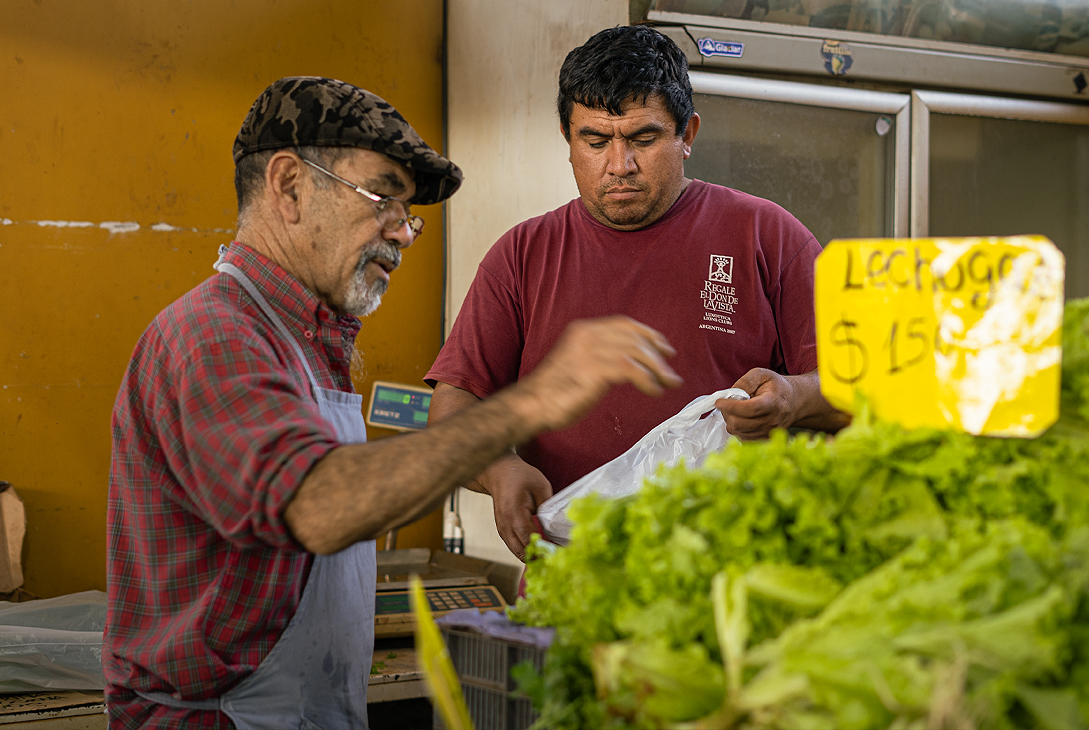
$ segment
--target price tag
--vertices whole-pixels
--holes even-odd
[[[848,413],[857,410],[856,392],[865,396],[877,416],[910,427],[933,426],[980,434],[1029,437],[1041,433],[1058,419],[1064,272],[1064,256],[1042,235],[1001,238],[921,239],[868,239],[831,241],[817,260],[815,293],[818,358],[822,393],[833,406]]]

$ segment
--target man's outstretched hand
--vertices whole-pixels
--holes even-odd
[[[625,316],[611,316],[598,319],[574,321],[567,327],[557,344],[532,373],[508,389],[513,402],[539,431],[562,429],[578,421],[616,384],[629,383],[648,395],[660,395],[665,389],[678,387],[683,381],[665,361],[676,353],[663,335],[651,328]]]

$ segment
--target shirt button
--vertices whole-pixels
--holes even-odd
[[[304,337],[308,340],[312,340],[314,336],[315,333],[311,330],[308,329],[304,331]]]

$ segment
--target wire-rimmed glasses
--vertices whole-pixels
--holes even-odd
[[[388,232],[397,232],[407,225],[414,240],[420,234],[424,225],[424,219],[408,213],[409,204],[397,198],[374,193],[359,186],[321,166],[304,158],[303,162],[333,179],[349,187],[359,194],[374,202],[376,210],[381,218],[383,213],[388,212],[383,223],[383,229]]]

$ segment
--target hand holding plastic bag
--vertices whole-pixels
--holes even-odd
[[[567,506],[575,499],[594,492],[611,499],[632,494],[640,489],[645,478],[651,475],[662,465],[673,466],[683,458],[692,466],[699,466],[707,455],[723,448],[730,437],[721,413],[715,408],[716,401],[723,399],[746,400],[750,397],[745,390],[730,388],[697,398],[687,405],[676,415],[655,427],[625,453],[586,475],[540,505],[537,517],[547,538],[558,544],[566,544],[572,526],[566,516]]]

